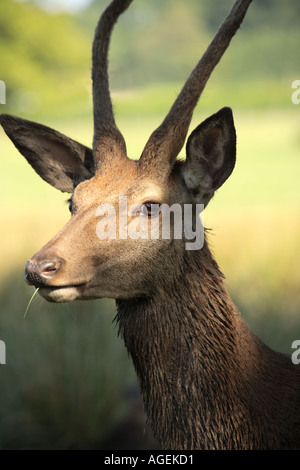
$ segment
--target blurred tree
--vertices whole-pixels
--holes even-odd
[[[63,14],[56,14],[50,15],[36,6],[33,2],[19,2],[15,0],[0,0],[0,79],[6,83],[7,91],[7,106],[14,109],[14,112],[46,112],[54,103],[71,102],[79,98],[88,97],[89,73],[89,53],[90,45],[85,37],[76,26],[69,15]]]
[[[90,89],[91,45],[97,19],[110,0],[95,0],[84,10],[71,14],[51,14],[42,9],[35,1],[0,0],[0,77],[7,85],[7,109],[16,112],[48,114],[59,106],[61,114],[90,112]],[[187,1],[177,0],[135,0],[128,11],[121,17],[113,36],[110,57],[111,88],[115,89],[132,88],[155,82],[182,82],[188,75],[232,5],[234,0]],[[237,38],[232,41],[231,52],[224,57],[216,75],[218,80],[246,82],[250,79],[280,80],[284,77],[295,80],[298,76],[298,67],[296,61],[300,39],[300,4],[298,0],[261,0],[252,4]]]
[[[121,17],[113,37],[111,53],[111,81],[113,86],[118,88],[141,85],[155,81],[182,81],[193,67],[233,4],[235,0],[212,0],[208,1],[190,0],[184,2],[180,0],[153,0],[149,2],[142,0],[135,0],[128,11]],[[284,76],[293,77],[297,72],[296,58],[300,41],[300,0],[261,0],[252,3],[237,38],[232,41],[232,53],[225,55],[221,65],[220,79],[246,81],[250,78],[261,79],[280,79]],[[95,0],[88,8],[77,15],[77,22],[86,29],[91,41],[94,32],[95,20],[109,2],[108,0]]]

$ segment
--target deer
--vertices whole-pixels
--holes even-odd
[[[26,263],[25,278],[28,284],[37,288],[44,299],[54,303],[107,298],[115,299],[118,329],[132,360],[139,382],[148,424],[162,449],[171,450],[300,449],[300,369],[286,356],[269,348],[250,330],[228,293],[223,275],[211,252],[206,230],[201,249],[187,251],[184,238],[174,237],[174,224],[169,238],[126,238],[117,235],[125,228],[120,226],[115,238],[99,239],[96,235],[100,204],[109,204],[114,207],[118,217],[120,196],[126,196],[128,202],[138,209],[123,222],[127,226],[138,215],[146,226],[154,220],[161,224],[161,204],[202,205],[206,209],[209,201],[232,173],[236,159],[236,132],[231,108],[225,107],[206,119],[189,135],[186,145],[186,160],[177,158],[186,140],[194,110],[212,72],[220,60],[245,17],[251,0],[236,0],[207,49],[191,73],[164,120],[150,136],[138,160],[127,157],[125,139],[116,125],[109,86],[108,57],[111,34],[118,19],[133,0],[112,0],[100,17],[95,32],[92,51],[92,76],[94,133],[92,149],[44,125],[6,114],[1,115],[0,122],[6,134],[40,177],[58,190],[71,194],[70,205],[71,217],[64,227]],[[195,210],[192,215],[194,227],[199,214]]]

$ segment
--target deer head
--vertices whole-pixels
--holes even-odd
[[[120,14],[126,10],[132,0],[113,0],[102,15],[96,28],[93,46],[93,67],[92,71],[94,116],[94,132],[93,149],[88,148],[56,131],[42,125],[9,115],[0,115],[0,122],[8,136],[34,169],[45,181],[61,191],[72,193],[70,208],[72,215],[68,223],[39,251],[26,263],[26,279],[28,283],[40,288],[39,292],[47,301],[59,302],[106,297],[125,299],[148,296],[159,286],[159,281],[172,272],[181,261],[185,248],[184,241],[174,236],[174,224],[169,238],[125,238],[121,235],[138,216],[140,226],[149,227],[151,223],[161,224],[162,214],[161,205],[186,204],[206,206],[216,191],[230,175],[235,165],[236,139],[232,113],[229,108],[224,108],[206,120],[193,131],[187,141],[185,162],[181,162],[176,159],[185,141],[194,109],[209,77],[222,56],[243,19],[251,0],[237,0],[205,53],[187,80],[171,109],[162,123],[151,135],[138,161],[127,158],[125,141],[115,123],[108,83],[108,51],[112,29]],[[99,239],[97,229],[108,206],[114,209],[113,214],[119,222],[114,238]],[[136,208],[124,218],[121,213],[120,198],[126,198],[127,206]]]

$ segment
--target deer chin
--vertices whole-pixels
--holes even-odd
[[[43,298],[49,302],[58,303],[70,302],[77,299],[81,297],[80,286],[49,286],[45,287],[40,287],[38,292]]]

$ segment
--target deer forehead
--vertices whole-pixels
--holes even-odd
[[[73,200],[77,204],[85,206],[104,203],[117,204],[120,197],[128,198],[128,202],[133,203],[158,202],[159,203],[165,202],[169,199],[168,195],[171,189],[171,185],[166,184],[166,181],[159,180],[157,181],[148,174],[143,174],[137,169],[135,165],[123,163],[121,169],[114,167],[109,170],[99,171],[94,177],[79,184],[74,191]]]

